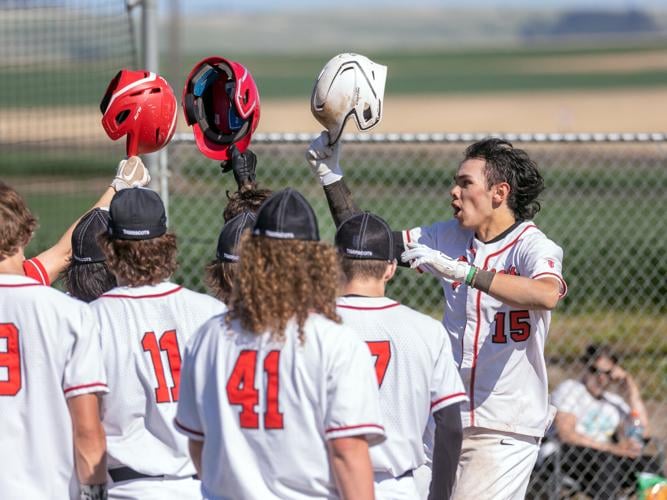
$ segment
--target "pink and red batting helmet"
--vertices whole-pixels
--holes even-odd
[[[165,79],[154,73],[146,71],[134,71],[123,69],[111,81],[101,102],[100,107],[103,115],[102,124],[105,131],[113,141],[127,134],[126,147],[126,155],[131,156],[158,151],[170,141],[175,131],[177,112],[177,102],[173,91]]]
[[[258,126],[260,115],[260,102],[258,89],[253,78],[248,69],[239,63],[220,57],[209,57],[199,62],[188,75],[183,92],[182,102],[187,123],[192,126],[196,143],[201,152],[209,158],[216,160],[229,160],[229,147],[234,143],[240,152],[247,151],[252,135]]]

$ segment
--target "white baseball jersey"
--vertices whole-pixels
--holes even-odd
[[[107,386],[101,358],[99,329],[87,305],[25,276],[0,274],[0,427],[2,431],[0,439],[0,472],[0,498],[7,499],[42,498],[78,498],[79,484],[74,466],[72,424],[67,404],[67,398],[90,393],[107,393]]]
[[[352,328],[367,345],[375,361],[376,378],[379,385],[380,399],[387,437],[385,442],[371,449],[371,458],[375,472],[384,472],[396,477],[415,469],[426,461],[422,439],[429,415],[451,404],[467,400],[465,390],[453,358],[450,341],[441,323],[425,315],[386,297],[347,296],[338,298],[338,312],[346,325]]]
[[[227,309],[223,303],[209,296],[194,292],[168,281],[154,286],[116,287],[90,303],[100,325],[103,355],[111,392],[103,407],[103,423],[107,434],[108,464],[110,469],[125,466],[147,475],[166,475],[176,477],[186,477],[195,474],[194,466],[189,458],[187,440],[174,430],[172,422],[175,415],[179,392],[182,355],[186,342],[205,321]]]
[[[547,373],[544,357],[544,346],[551,318],[551,311],[519,309],[509,306],[482,292],[460,283],[441,280],[445,297],[444,325],[451,338],[454,356],[469,397],[469,403],[462,413],[463,426],[479,427],[542,437],[553,415],[548,403]],[[490,242],[484,243],[476,239],[472,230],[463,230],[455,219],[403,232],[404,242],[415,241],[440,251],[453,258],[463,260],[481,269],[533,278],[553,277],[561,282],[561,296],[565,295],[567,288],[562,276],[562,249],[549,239],[530,221],[519,222]]]
[[[327,440],[355,436],[365,436],[371,445],[383,440],[384,436],[372,359],[367,348],[352,331],[317,314],[311,314],[304,326],[305,342],[300,344],[295,322],[288,323],[283,344],[272,341],[268,333],[257,335],[244,332],[236,319],[228,327],[224,316],[213,318],[197,334],[186,350],[182,376],[182,393],[175,422],[178,429],[193,440],[203,440],[202,490],[206,498],[281,499],[338,498],[327,452]]]

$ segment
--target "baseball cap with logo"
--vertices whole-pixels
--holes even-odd
[[[318,225],[315,213],[306,199],[297,191],[291,188],[286,189],[276,192],[267,199],[258,210],[257,217],[253,230],[253,234],[278,239],[314,241],[320,241]]]
[[[109,215],[108,209],[98,208],[94,208],[84,215],[74,229],[71,240],[72,246],[72,259],[75,264],[96,263],[105,261],[105,257],[97,242],[97,238],[99,234],[107,232],[108,227]]]
[[[393,234],[388,224],[380,217],[368,212],[354,214],[339,224],[335,237],[335,245],[344,257],[354,259],[366,259],[390,261],[394,260],[394,241]]]
[[[109,212],[110,217],[108,233],[112,238],[128,240],[140,240],[156,238],[167,232],[165,207],[158,193],[150,189],[140,188],[132,188],[118,191],[111,200]]]
[[[216,255],[218,260],[224,262],[235,262],[240,259],[236,251],[240,238],[244,230],[248,229],[252,230],[256,217],[254,213],[250,212],[242,212],[228,221],[223,227],[219,236]]]

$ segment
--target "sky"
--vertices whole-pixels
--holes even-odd
[[[225,7],[235,11],[269,11],[299,9],[317,10],[322,9],[331,9],[334,4],[339,7],[384,8],[404,8],[408,6],[412,8],[424,8],[501,7],[512,8],[516,7],[536,9],[572,9],[576,8],[587,9],[593,8],[606,9],[626,9],[630,8],[649,9],[663,9],[667,8],[665,0],[488,0],[338,0],[334,3],[322,0],[178,0],[180,4],[181,11],[185,13],[203,11]],[[158,0],[161,9],[168,9],[169,4],[175,0]]]

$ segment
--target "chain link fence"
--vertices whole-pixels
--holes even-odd
[[[45,173],[77,168],[85,164],[95,166],[98,155],[111,149],[100,124],[99,103],[108,83],[120,68],[137,66],[137,53],[132,19],[124,0],[8,0],[0,3],[0,139],[0,149],[2,153],[2,174],[7,175],[31,169]]]
[[[650,415],[650,432],[657,437],[645,453],[656,453],[667,436],[667,259],[667,195],[667,141],[664,135],[514,135],[505,137],[535,158],[547,184],[536,224],[564,249],[564,272],[570,291],[554,313],[546,351],[552,389],[567,379],[580,380],[585,370],[579,360],[589,343],[607,344],[619,357],[619,363],[636,380]],[[344,139],[341,164],[358,206],[382,215],[394,229],[403,229],[451,217],[449,189],[466,145],[482,137],[470,134],[453,135],[346,135]],[[218,164],[203,157],[189,136],[178,135],[169,147],[169,208],[171,228],[179,237],[181,255],[177,281],[201,291],[204,265],[214,257],[227,191],[236,190],[232,173],[222,175]],[[304,194],[316,210],[323,240],[332,241],[335,230],[321,186],[310,171],[303,155],[311,135],[275,134],[256,136],[252,148],[258,158],[257,176],[260,186],[276,190],[290,185]],[[389,285],[387,294],[401,302],[440,319],[442,312],[442,292],[436,279],[403,268]],[[561,489],[560,475],[552,471],[534,480],[529,497],[554,498]],[[624,393],[621,386],[612,384],[610,390]]]

